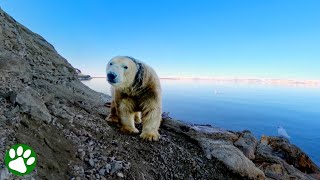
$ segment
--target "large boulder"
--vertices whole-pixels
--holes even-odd
[[[245,177],[248,177],[252,179],[256,179],[260,180],[265,179],[265,176],[263,171],[256,167],[254,163],[250,160],[237,148],[231,143],[227,141],[220,140],[216,140],[205,138],[200,138],[198,141],[204,152],[207,158],[210,159],[214,157],[222,162],[231,170],[236,172]]]

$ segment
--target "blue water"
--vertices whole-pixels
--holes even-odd
[[[161,80],[163,92],[163,111],[170,112],[171,117],[188,122],[198,124],[209,124],[230,130],[234,130],[241,131],[245,129],[250,130],[258,139],[263,135],[277,136],[277,126],[282,125],[291,137],[290,141],[298,146],[309,155],[314,160],[316,164],[320,165],[320,87],[305,86],[301,85],[300,86],[278,85],[255,83],[223,82],[200,80]],[[110,87],[103,78],[101,79],[93,79],[89,81],[83,81],[83,83],[95,90],[110,95]]]

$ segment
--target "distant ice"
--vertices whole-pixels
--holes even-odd
[[[283,137],[288,139],[291,138],[286,131],[282,126],[278,126],[278,133],[280,137]]]

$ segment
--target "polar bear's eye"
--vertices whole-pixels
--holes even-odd
[[[127,69],[128,69],[128,66],[125,66],[122,68]]]
[[[109,64],[110,66],[114,64],[112,63]]]

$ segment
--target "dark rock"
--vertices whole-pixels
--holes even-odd
[[[86,80],[90,80],[93,78],[89,75],[78,75],[78,79],[83,81]]]

